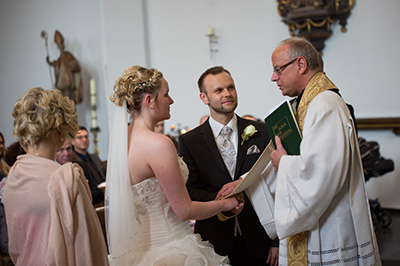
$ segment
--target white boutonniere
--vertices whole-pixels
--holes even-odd
[[[243,146],[244,141],[246,141],[257,132],[256,128],[252,125],[248,125],[244,130],[241,136],[242,138],[241,146],[242,144]]]

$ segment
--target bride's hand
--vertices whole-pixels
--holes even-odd
[[[235,197],[231,197],[221,200],[224,202],[222,211],[229,211],[233,209],[237,206],[239,205],[239,203]]]
[[[225,184],[218,193],[216,197],[216,199],[220,199],[218,198],[228,195],[238,186],[241,181],[241,179]]]

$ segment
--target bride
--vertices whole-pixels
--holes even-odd
[[[168,84],[160,71],[132,65],[119,77],[114,87],[114,93],[110,98],[117,106],[115,112],[110,136],[106,193],[106,209],[107,233],[110,255],[110,265],[227,265],[230,260],[215,253],[211,244],[202,241],[199,235],[193,234],[187,219],[205,219],[224,211],[240,212],[244,205],[233,197],[223,200],[207,202],[199,202],[191,201],[185,186],[188,175],[188,170],[182,159],[178,157],[174,144],[167,136],[154,132],[155,123],[170,118],[170,105],[174,102],[169,95]]]

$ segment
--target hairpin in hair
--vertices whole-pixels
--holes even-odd
[[[156,77],[158,72],[156,71],[154,71],[153,76],[148,80],[144,82],[138,84],[138,86],[144,87],[145,86],[149,85],[149,83],[151,83],[155,77]]]

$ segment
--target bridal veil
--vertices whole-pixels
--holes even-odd
[[[111,128],[110,135],[105,196],[105,214],[107,237],[109,252],[110,265],[130,265],[130,258],[134,249],[135,243],[135,230],[137,222],[135,218],[134,212],[133,196],[131,192],[131,185],[128,166],[128,127],[129,117],[125,100],[122,107],[116,106]]]

